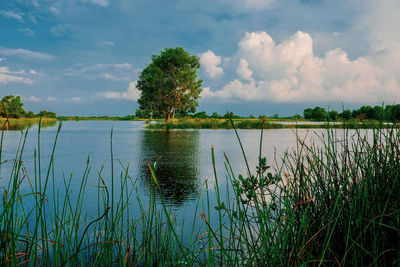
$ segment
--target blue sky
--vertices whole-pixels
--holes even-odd
[[[343,103],[345,107],[352,108],[365,104],[400,103],[400,89],[400,2],[396,0],[377,1],[369,0],[196,0],[68,0],[13,0],[0,2],[0,95],[15,94],[23,97],[26,109],[37,112],[42,109],[52,110],[61,115],[120,115],[133,114],[137,107],[138,92],[135,85],[139,73],[151,59],[151,55],[159,52],[166,47],[182,46],[191,53],[200,56],[202,65],[199,75],[204,81],[199,110],[223,113],[228,110],[243,115],[275,114],[290,115],[316,105],[340,109]]]

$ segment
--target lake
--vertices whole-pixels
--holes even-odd
[[[87,161],[89,160],[90,170],[87,179],[84,210],[92,218],[96,215],[98,199],[97,189],[99,173],[109,188],[113,177],[117,183],[125,169],[129,166],[128,172],[134,186],[137,187],[137,196],[146,204],[153,189],[148,164],[156,163],[156,175],[162,191],[162,196],[167,206],[177,214],[177,221],[184,218],[196,218],[195,211],[196,205],[202,194],[206,180],[210,195],[211,208],[215,206],[216,201],[215,190],[215,179],[211,156],[211,147],[214,146],[217,174],[222,200],[226,199],[230,183],[228,183],[224,152],[228,157],[234,173],[247,175],[246,164],[234,130],[144,130],[144,122],[116,121],[68,121],[63,123],[55,151],[55,166],[54,170],[55,186],[61,195],[65,193],[64,179],[72,177],[70,193],[73,199],[78,194]],[[308,134],[310,138],[327,130],[320,129],[274,129],[264,131],[262,146],[262,155],[267,158],[267,164],[274,166],[288,149],[290,151],[296,148],[296,132],[301,139]],[[238,130],[252,172],[254,173],[258,160],[261,130]],[[45,176],[58,126],[42,128],[40,136],[40,144],[42,180]],[[38,129],[36,125],[29,130],[22,158],[31,181],[34,176],[34,152],[38,147]],[[14,158],[23,133],[18,130],[5,132],[2,156],[2,161]],[[6,189],[12,165],[11,161],[2,164],[0,186]],[[132,202],[131,207],[133,216],[138,213],[139,206]],[[25,181],[21,185],[21,190],[29,191],[29,183]],[[111,170],[111,132],[112,128],[113,174]],[[114,190],[117,196],[120,192],[117,185]],[[211,217],[216,215],[215,209],[211,209]],[[51,192],[47,197],[52,198]]]

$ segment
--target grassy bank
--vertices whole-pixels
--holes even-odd
[[[197,265],[220,266],[287,266],[291,265],[352,266],[386,266],[399,264],[400,250],[400,132],[396,129],[378,129],[371,131],[370,141],[365,135],[365,131],[355,131],[328,129],[321,138],[321,145],[308,144],[299,139],[296,151],[286,155],[278,166],[272,169],[262,156],[262,130],[260,144],[258,167],[241,175],[234,174],[226,155],[226,175],[231,183],[226,199],[221,198],[215,164],[216,158],[211,150],[215,179],[215,190],[209,190],[206,181],[193,218],[186,218],[186,223],[194,226],[184,241],[181,227],[182,223],[175,220],[174,214],[163,201],[156,203],[155,196],[162,189],[158,186],[156,164],[150,166],[154,188],[148,203],[143,203],[135,191],[135,179],[129,176],[129,166],[120,174],[98,172],[98,184],[96,188],[98,204],[95,216],[85,216],[83,209],[90,167],[90,158],[83,169],[78,196],[75,200],[70,197],[72,176],[55,177],[55,154],[58,132],[56,136],[51,158],[44,172],[39,171],[45,164],[40,157],[40,131],[38,138],[38,148],[35,154],[35,171],[29,174],[21,159],[24,148],[24,136],[15,158],[8,162],[13,165],[7,188],[2,188],[3,201],[0,212],[1,241],[0,252],[0,264],[14,266],[23,264],[65,266],[85,265],[106,266],[114,265],[127,266],[190,266]],[[134,220],[129,208],[130,204],[142,207],[138,218]],[[21,191],[21,184],[29,184],[30,193]],[[211,210],[217,210],[217,217],[211,217]],[[108,174],[111,184],[107,185],[104,178]],[[33,208],[27,205],[28,200],[34,202]],[[114,193],[116,188],[120,188],[121,195]],[[215,194],[216,203],[212,202],[211,194]],[[110,162],[114,163],[111,147]]]
[[[134,115],[127,115],[123,117],[119,116],[57,116],[57,120],[62,121],[78,121],[97,120],[103,120],[122,121],[142,121],[147,119],[141,119]]]
[[[336,128],[359,129],[370,129],[378,127],[384,128],[393,127],[390,125],[384,124],[378,121],[362,121],[330,122],[323,122],[316,124],[307,123],[307,121],[301,121],[285,120],[285,122],[292,122],[292,124],[283,124],[276,120],[250,119],[233,119],[233,124],[236,129],[273,129],[296,128],[305,128],[309,129],[324,128]],[[157,121],[146,125],[146,128],[151,129],[233,129],[233,125],[229,119],[176,119],[166,123],[163,121]]]
[[[57,124],[57,120],[52,118],[26,118],[12,119],[0,118],[0,130],[23,130],[31,127],[38,124],[41,119],[42,126],[45,127],[49,126],[53,126]]]

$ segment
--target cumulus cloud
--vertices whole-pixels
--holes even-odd
[[[252,76],[253,74],[252,70],[250,70],[248,66],[248,62],[244,59],[240,59],[240,63],[236,70],[237,74],[242,78],[246,80],[251,81],[253,80]]]
[[[100,96],[109,99],[120,99],[136,101],[140,98],[141,93],[136,87],[136,81],[133,81],[129,83],[129,85],[126,92],[121,92],[109,91],[100,93]]]
[[[0,55],[13,56],[25,58],[38,59],[44,59],[46,60],[54,58],[49,54],[40,52],[37,52],[25,49],[18,48],[16,49],[5,48],[0,46]]]
[[[50,102],[57,100],[53,97],[50,96],[45,99]]]
[[[236,71],[240,78],[244,80],[235,79],[223,86],[221,90],[215,91],[207,90],[202,96],[209,97],[216,97],[226,99],[236,98],[248,100],[260,100],[282,102],[325,101],[374,102],[385,101],[389,102],[400,101],[400,78],[398,74],[400,69],[399,61],[393,64],[388,64],[394,55],[377,54],[373,56],[360,57],[353,60],[349,59],[347,53],[339,48],[326,52],[324,57],[317,57],[313,51],[313,41],[310,34],[298,31],[289,38],[278,44],[265,32],[258,32],[246,33],[244,37],[240,42],[238,52],[232,57],[237,66]]]
[[[212,51],[208,50],[208,51],[200,55],[200,62],[205,71],[206,74],[211,78],[215,78],[221,76],[224,72],[221,66],[217,66],[221,64],[221,58],[220,56],[216,56]]]

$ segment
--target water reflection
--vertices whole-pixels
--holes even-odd
[[[139,153],[140,157],[139,162],[139,177],[149,191],[152,186],[150,172],[146,162],[152,164],[157,160],[156,176],[161,188],[163,196],[169,204],[178,205],[182,204],[188,199],[196,198],[199,192],[200,175],[199,152],[199,131],[143,131],[142,139]]]
[[[11,119],[7,122],[6,119],[0,119],[0,130],[4,130],[15,131],[19,130],[20,131],[32,128],[33,126],[37,126],[39,123],[39,119],[25,119],[21,118],[23,119]],[[54,119],[43,119],[41,122],[41,127],[51,127],[56,125],[58,120]]]

